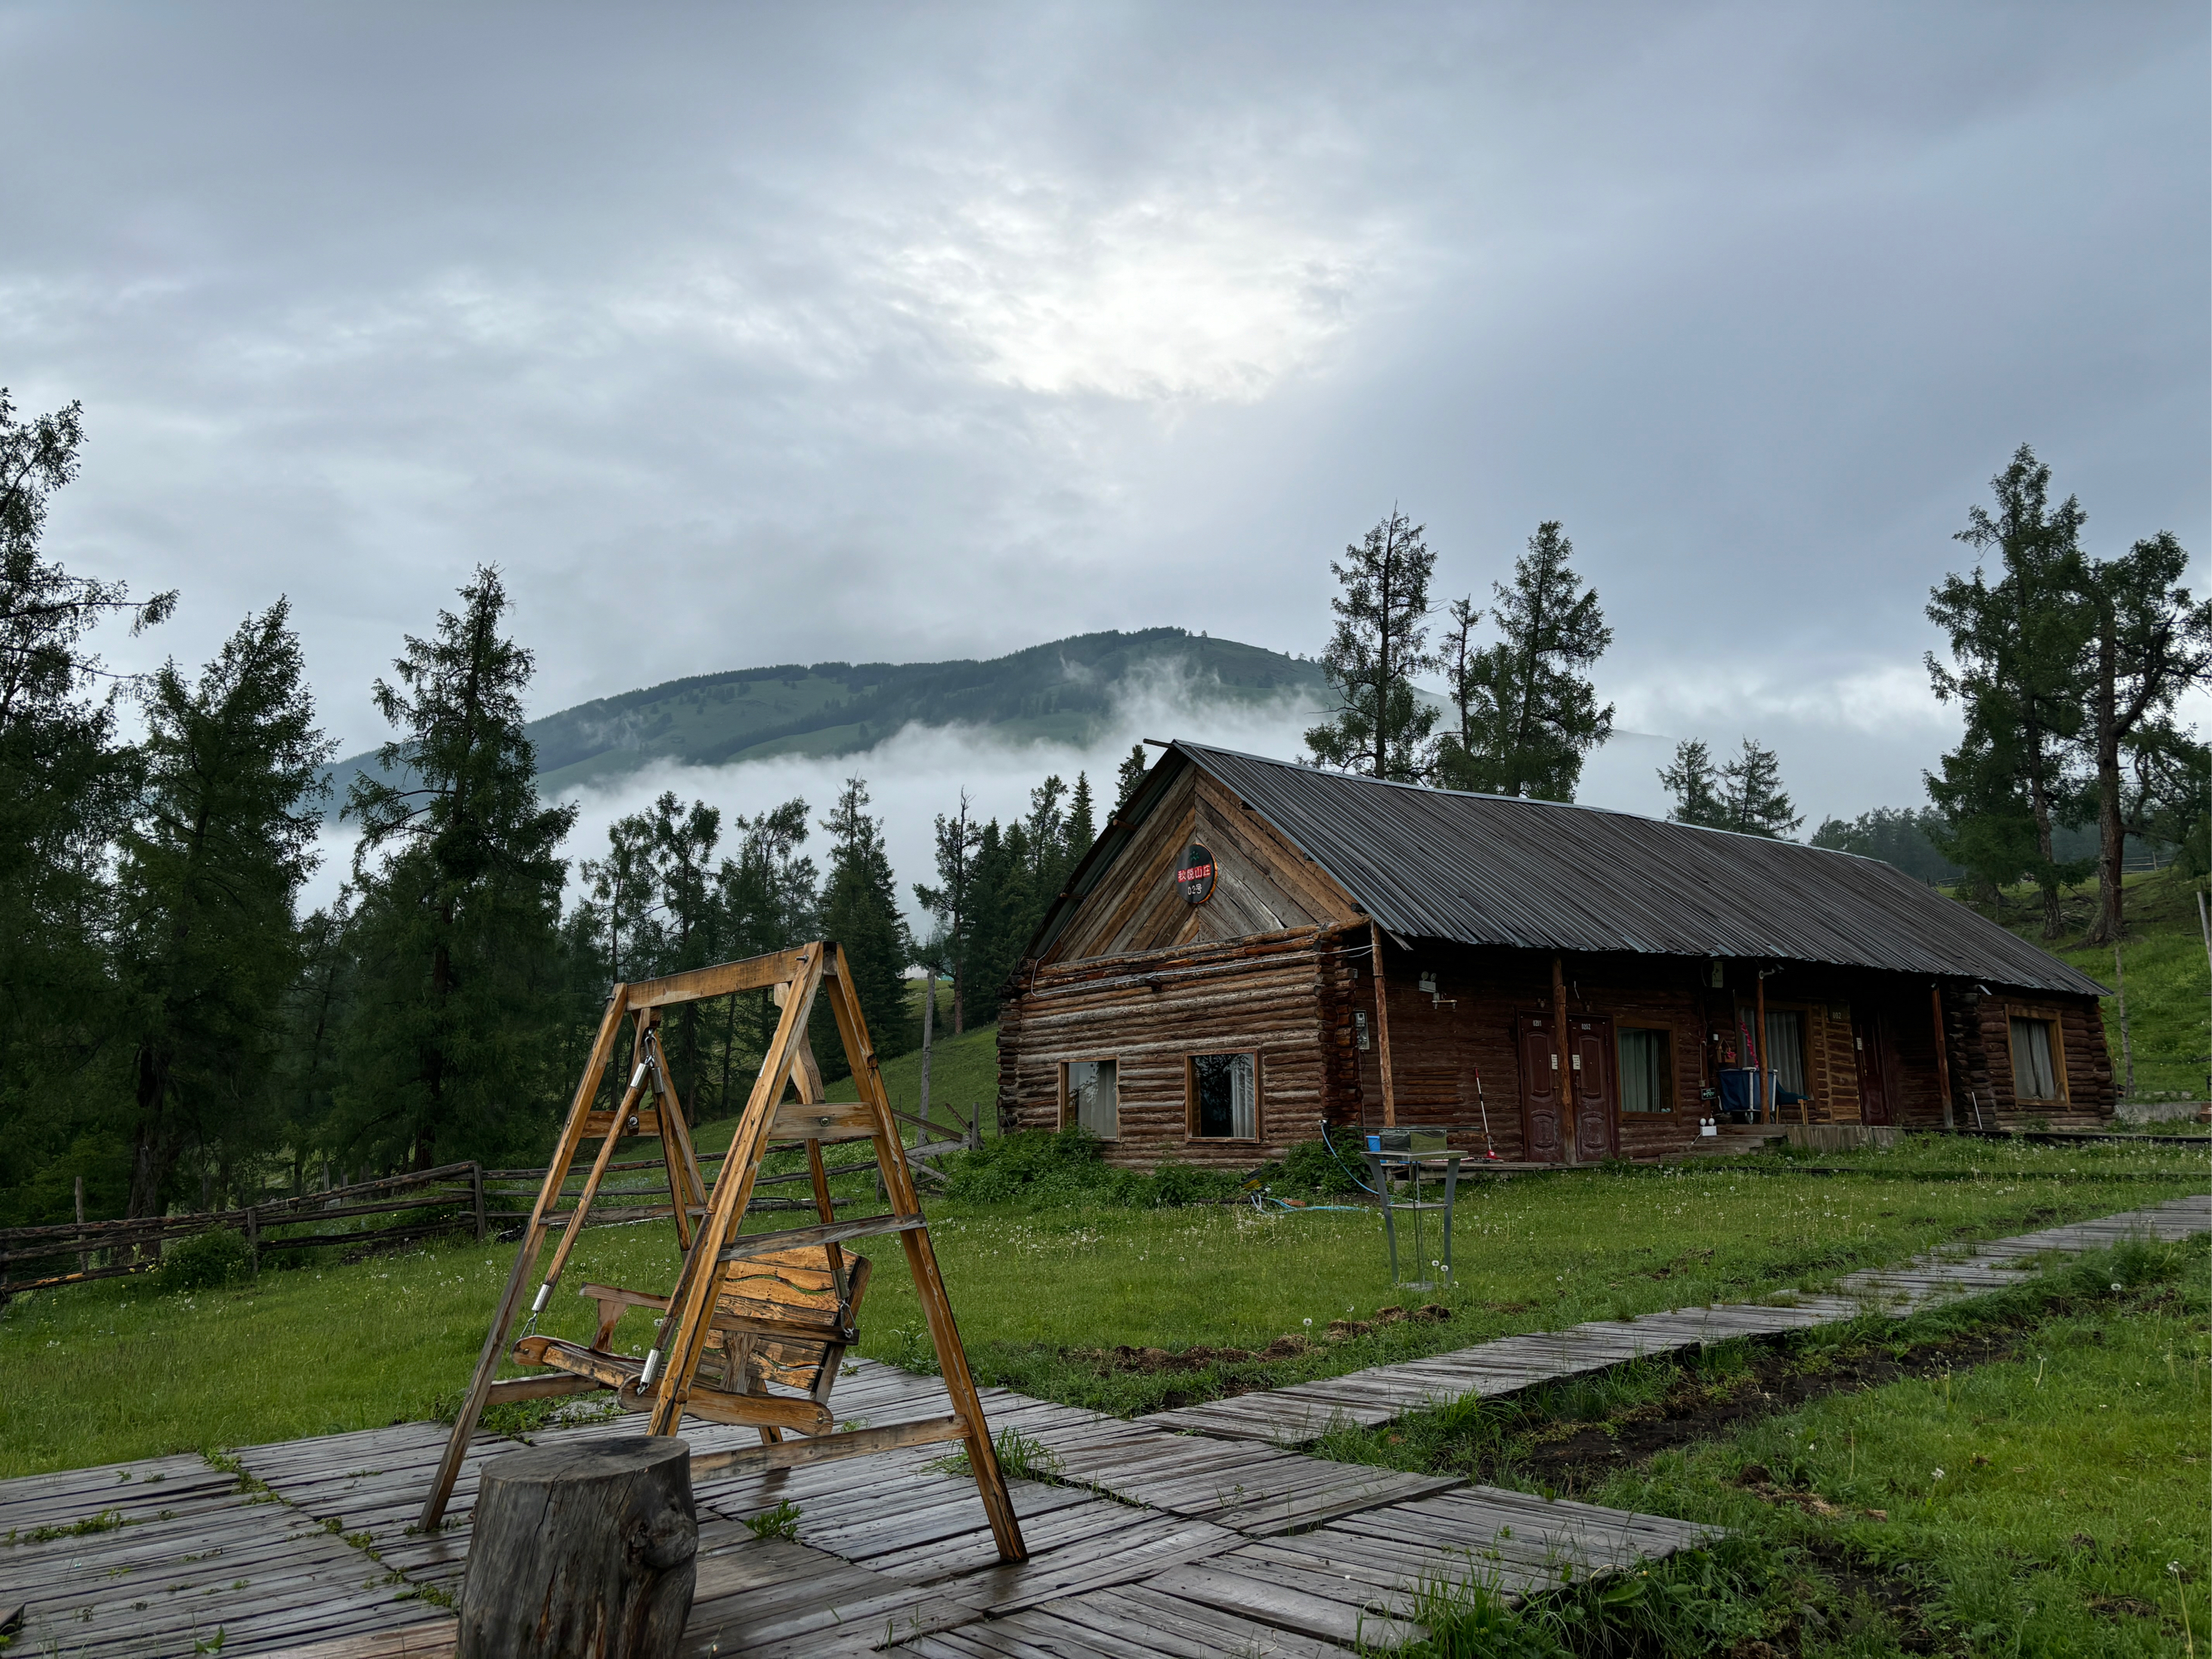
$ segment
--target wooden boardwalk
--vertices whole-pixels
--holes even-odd
[[[1467,1392],[1498,1394],[1651,1353],[1909,1307],[2018,1281],[2017,1265],[2043,1254],[2212,1229],[2212,1199],[2197,1198],[1846,1280],[1849,1296],[1790,1306],[1701,1309],[1522,1337],[1418,1362],[1132,1421],[988,1389],[983,1401],[994,1431],[1013,1429],[1041,1449],[1056,1479],[1011,1483],[1033,1559],[1017,1567],[1000,1563],[973,1483],[933,1465],[939,1448],[702,1480],[699,1585],[686,1639],[691,1654],[779,1659],[890,1650],[936,1659],[1255,1659],[1280,1653],[1341,1659],[1346,1646],[1414,1637],[1421,1589],[1479,1579],[1510,1596],[1661,1557],[1715,1535],[1691,1523],[1317,1459],[1266,1442],[1310,1437],[1334,1417],[1367,1423]],[[239,1449],[220,1467],[194,1454],[0,1482],[0,1612],[25,1606],[24,1653],[129,1656],[283,1652],[301,1659],[426,1659],[447,1654],[481,1462],[515,1443],[480,1435],[464,1468],[447,1530],[426,1539],[410,1530],[446,1435],[440,1425],[412,1425]],[[836,1396],[843,1422],[875,1427],[944,1413],[946,1396],[938,1380],[854,1360]],[[797,1510],[796,1539],[757,1539],[742,1522],[786,1503]],[[702,1452],[755,1443],[751,1431],[698,1425],[685,1436]],[[539,1440],[637,1431],[628,1419],[552,1431]]]
[[[1897,1267],[1856,1273],[1838,1281],[1836,1296],[1773,1297],[1765,1302],[1692,1308],[1617,1321],[1589,1322],[1556,1332],[1514,1336],[1434,1357],[1155,1414],[1146,1422],[1194,1433],[1294,1446],[1317,1438],[1337,1422],[1366,1428],[1470,1395],[1499,1395],[1601,1370],[1630,1359],[1674,1354],[1745,1337],[1762,1337],[1880,1314],[1901,1318],[1935,1302],[2009,1288],[2039,1257],[2107,1248],[2131,1238],[2176,1239],[2212,1230],[2212,1195],[2193,1195],[2151,1207],[1977,1245],[1923,1254]]]

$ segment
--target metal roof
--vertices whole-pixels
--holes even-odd
[[[1334,878],[1376,923],[1396,936],[1564,951],[1613,951],[1826,963],[2101,996],[2104,988],[2038,947],[1885,863],[1856,855],[1583,805],[1477,794],[1390,783],[1187,743],[1174,743],[1123,815],[1132,826],[1164,795],[1177,756],[1207,772]],[[1127,832],[1099,845],[1039,932],[1041,947],[1103,876]]]

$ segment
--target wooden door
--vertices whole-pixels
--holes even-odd
[[[1894,1123],[1891,1082],[1891,1069],[1883,1033],[1883,1021],[1877,1010],[1854,1009],[1853,1027],[1861,1121],[1864,1124],[1887,1126]]]
[[[1552,1024],[1547,1016],[1522,1015],[1519,1022],[1518,1042],[1522,1120],[1522,1158],[1530,1163],[1559,1163],[1564,1157],[1557,1085],[1557,1062]]]
[[[1577,1161],[1592,1162],[1619,1155],[1619,1118],[1613,1031],[1608,1017],[1582,1015],[1569,1018],[1567,1030],[1576,1151]]]

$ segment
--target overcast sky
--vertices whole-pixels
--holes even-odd
[[[1395,502],[1427,525],[1443,598],[1487,592],[1540,520],[1562,520],[1616,633],[1598,679],[1631,732],[1593,764],[1585,799],[1651,811],[1671,739],[1763,738],[1812,817],[1911,801],[1952,726],[1926,692],[1927,587],[1972,555],[1948,538],[2017,443],[2032,441],[2086,506],[2095,551],[2170,527],[2203,559],[2208,534],[2208,36],[2203,4],[862,8],[0,5],[0,97],[11,137],[0,180],[0,380],[30,411],[81,398],[90,435],[82,477],[55,503],[49,547],[76,570],[185,592],[177,620],[110,660],[203,659],[249,610],[291,595],[329,729],[349,752],[382,739],[366,687],[480,560],[504,567],[539,665],[536,712],[676,676],[771,661],[988,656],[1079,630],[1172,623],[1307,653],[1326,641],[1330,557]]]

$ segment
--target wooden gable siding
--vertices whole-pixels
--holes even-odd
[[[1060,1128],[1060,1066],[1067,1060],[1111,1058],[1116,1061],[1119,1135],[1105,1152],[1109,1163],[1148,1166],[1169,1157],[1211,1167],[1244,1169],[1279,1157],[1292,1144],[1317,1139],[1329,1084],[1332,1036],[1322,1007],[1322,934],[1306,927],[1216,945],[1200,944],[1037,968],[1001,1013],[999,1040],[1000,1123],[1020,1129]],[[1188,1060],[1194,1054],[1251,1052],[1258,1058],[1258,1137],[1255,1141],[1205,1139],[1188,1135]]]
[[[1210,777],[1192,768],[1151,812],[1100,887],[1090,895],[1045,957],[1052,963],[1115,957],[1179,946],[1200,945],[1352,920],[1358,910],[1340,888]],[[1213,895],[1203,906],[1191,906],[1180,896],[1172,877],[1182,850],[1195,840],[1213,853],[1218,872]]]

